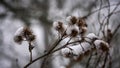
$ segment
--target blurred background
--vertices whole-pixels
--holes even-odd
[[[0,0],[0,68],[23,68],[29,61],[29,55],[28,46],[27,42],[24,42],[20,45],[15,43],[13,39],[14,35],[14,34],[18,28],[25,26],[25,25],[30,27],[33,31],[36,36],[36,39],[33,44],[34,44],[35,47],[33,51],[33,59],[34,59],[43,54],[44,54],[45,48],[46,50],[49,46],[48,45],[56,39],[55,34],[53,34],[52,25],[53,22],[57,20],[65,20],[66,17],[72,15],[78,17],[85,17],[87,25],[88,25],[88,31],[87,33],[93,32],[93,33],[97,34],[100,27],[99,23],[98,22],[103,20],[107,14],[111,11],[113,11],[116,6],[120,1],[120,0]],[[48,59],[44,68],[85,68],[86,65],[87,57],[81,62],[75,62],[71,63],[70,67],[64,67],[64,65],[67,65],[69,61],[69,60],[60,56],[56,54]],[[120,68],[120,43],[120,30],[118,27],[118,29],[114,35],[111,42],[112,47],[110,51],[111,51],[111,53],[112,59],[111,57],[112,63],[111,68]],[[113,13],[115,14],[111,13],[109,28],[113,31],[115,31],[115,30],[120,23],[120,6],[118,5],[114,12],[116,13]],[[30,66],[29,68],[42,68],[41,65],[43,63],[44,59],[40,59],[42,60],[37,61]],[[94,68],[94,63],[91,62],[89,68]],[[99,13],[98,9],[101,7],[104,7]],[[105,8],[104,6],[108,5]],[[109,11],[108,9],[109,7]]]

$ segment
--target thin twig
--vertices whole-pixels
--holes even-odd
[[[89,13],[87,15],[83,16],[83,18],[88,18],[91,15],[95,13],[100,10],[100,8],[93,11]],[[101,11],[102,9],[109,7],[109,5],[104,6],[101,8]],[[112,4],[112,5],[110,5],[110,6],[115,6],[116,4]],[[120,3],[120,2],[119,2]],[[118,3],[117,4],[118,4]]]
[[[90,61],[92,57],[93,52],[91,52],[90,57],[89,56],[88,60],[86,64],[86,67],[84,68],[88,68],[89,66]]]
[[[58,48],[54,50],[43,55],[33,60],[31,60],[33,61],[29,63],[23,68],[26,68],[36,61],[45,57],[57,51],[61,50],[61,49],[66,47],[68,44],[74,43],[76,42],[70,42],[72,43],[67,43],[61,47]],[[69,41],[70,41],[70,40],[69,39]]]
[[[120,27],[120,23],[116,28],[113,33],[113,37],[115,35]]]
[[[97,67],[103,54],[103,51],[99,56],[94,68],[98,68]]]
[[[99,30],[97,35],[99,36],[102,26],[102,24],[100,20],[100,15],[102,7],[102,0],[100,0],[101,2],[98,14],[98,22],[100,26]]]
[[[29,46],[30,58],[30,62],[32,62],[32,47],[31,42],[29,42]]]
[[[104,18],[102,22],[104,23],[104,22],[106,18],[110,18],[114,13],[120,4],[120,1],[117,5],[116,3],[116,6],[111,13],[110,13]],[[103,27],[103,29],[105,29],[105,25],[110,23],[105,23]]]
[[[30,62],[32,62],[32,51],[31,49],[30,56]]]
[[[100,19],[101,15],[100,17],[102,6],[102,0],[100,0],[100,7],[98,13],[98,23],[101,24]]]
[[[105,67],[108,57],[108,52],[106,52],[104,62],[102,68],[106,68]]]

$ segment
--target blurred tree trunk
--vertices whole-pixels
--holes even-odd
[[[47,19],[48,15],[49,7],[49,1],[47,0],[43,0],[41,3],[41,7],[44,9],[41,10],[42,14],[39,19],[42,23],[44,30],[44,40],[45,46],[45,50],[47,50],[49,46],[49,40],[48,42],[49,38],[48,38],[50,31],[51,23],[49,22],[52,22]],[[50,59],[50,55],[49,57],[45,57],[42,62],[41,65],[41,67],[39,68],[52,68],[51,62]]]

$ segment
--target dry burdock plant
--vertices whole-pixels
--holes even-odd
[[[24,41],[27,41],[29,45],[30,58],[30,62],[32,62],[32,50],[34,47],[32,44],[32,43],[35,39],[35,36],[30,28],[26,27],[23,27],[19,28],[16,32],[14,37],[14,41],[19,44],[20,44]]]
[[[106,53],[108,56],[110,47],[109,43],[108,43],[104,40],[103,40],[93,33],[86,34],[87,30],[87,25],[84,18],[81,18],[73,16],[70,16],[66,18],[66,23],[67,21],[66,25],[65,23],[61,21],[57,21],[53,23],[53,28],[58,32],[58,36],[59,36],[55,43],[45,52],[45,54],[33,60],[32,57],[32,49],[35,47],[30,43],[35,40],[35,36],[30,28],[26,27],[22,27],[17,30],[15,34],[14,41],[19,44],[20,44],[24,41],[27,41],[29,45],[30,58],[30,62],[23,68],[26,68],[36,61],[49,55],[57,51],[60,51],[62,55],[63,56],[68,58],[72,60],[73,61],[77,61],[77,62],[81,60],[92,53],[93,52],[102,53]],[[56,48],[61,41],[67,38],[68,38],[70,39],[60,47]],[[111,34],[112,34],[110,29],[109,31],[108,29],[108,33]],[[106,59],[105,62],[103,65],[103,67],[106,62]],[[68,66],[67,64],[66,67]]]

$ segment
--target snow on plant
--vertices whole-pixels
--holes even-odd
[[[35,40],[35,36],[32,31],[32,30],[27,27],[20,27],[16,32],[14,37],[14,41],[17,43],[21,43],[22,41],[26,41],[31,42]]]
[[[76,37],[77,36],[79,32],[79,28],[77,26],[73,25],[74,26],[69,26],[67,30],[66,29],[66,34],[72,37]]]
[[[108,51],[109,49],[109,44],[106,42],[102,40],[95,40],[94,43],[97,50],[101,50],[100,49],[103,51]]]
[[[99,37],[97,36],[93,33],[89,33],[86,37],[86,39],[85,37],[86,41],[92,42],[93,41],[97,39]]]
[[[30,59],[30,63],[32,60],[32,51],[34,47],[32,44],[32,43],[35,39],[35,36],[31,29],[27,27],[21,27],[15,32],[14,41],[19,44],[20,44],[24,41],[27,41],[29,45]]]
[[[109,46],[109,45],[106,41],[102,40],[96,35],[94,33],[90,33],[86,34],[87,30],[87,25],[84,19],[82,18],[78,18],[74,16],[69,16],[66,18],[67,24],[68,28],[67,26],[66,31],[64,31],[63,37],[64,37],[64,35],[65,33],[67,37],[70,37],[69,42],[68,40],[66,44],[65,42],[61,48],[61,54],[65,57],[75,60],[77,60],[81,58],[81,56],[85,56],[96,50],[102,50],[104,52],[108,52],[110,47]],[[63,26],[63,24],[67,25],[64,23],[62,23]],[[65,39],[63,38],[61,38],[63,39]]]
[[[29,44],[30,60],[30,62],[23,68],[26,68],[33,63],[38,60],[47,56],[48,56],[53,53],[57,51],[60,51],[60,54],[64,57],[66,57],[75,61],[79,61],[83,59],[84,57],[89,55],[92,52],[102,50],[102,52],[108,52],[110,47],[108,43],[104,40],[100,39],[95,33],[90,33],[86,34],[87,30],[87,23],[86,23],[84,18],[81,18],[73,16],[68,16],[66,19],[66,23],[67,21],[66,25],[65,22],[59,21],[57,21],[53,22],[53,27],[57,32],[59,36],[57,40],[52,44],[51,43],[51,47],[46,50],[45,54],[33,60],[32,57],[32,49],[34,48],[32,44],[31,46],[32,41],[36,40],[35,39],[35,36],[31,29],[27,27],[22,27],[17,30],[15,34],[14,40],[15,42],[20,44],[24,41],[27,41]],[[58,45],[63,41],[63,40],[67,42],[61,44],[61,46]],[[108,32],[109,33],[111,33],[109,29]],[[67,38],[69,40],[64,40]]]

